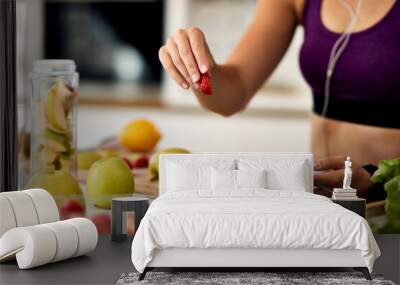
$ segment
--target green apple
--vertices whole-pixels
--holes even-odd
[[[85,205],[84,197],[79,184],[75,178],[68,172],[63,170],[58,170],[47,173],[42,173],[34,175],[28,182],[27,187],[30,188],[41,188],[46,190],[52,195],[56,202],[59,208],[65,200],[72,199],[79,201],[81,205]]]
[[[124,160],[119,157],[107,157],[93,163],[89,171],[86,182],[86,187],[88,195],[93,204],[99,207],[108,209],[111,208],[111,200],[115,197],[131,195],[134,191],[134,181],[133,174]]]
[[[98,152],[94,151],[82,151],[84,152],[79,152],[77,157],[78,163],[78,169],[83,170],[89,170],[92,164],[97,161],[101,159],[102,159],[102,157]]]
[[[120,154],[118,150],[112,149],[98,149],[97,151],[103,158],[108,157],[120,157]]]
[[[153,155],[150,160],[148,169],[151,181],[154,181],[158,179],[159,169],[159,158],[160,154],[181,154],[190,153],[188,150],[180,148],[169,148],[162,150],[154,154]]]

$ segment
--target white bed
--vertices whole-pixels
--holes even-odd
[[[327,198],[312,193],[313,185],[312,180],[313,170],[312,155],[305,153],[288,154],[276,153],[242,153],[226,154],[197,154],[162,155],[160,159],[160,197],[154,201],[140,224],[132,244],[132,261],[137,270],[142,273],[140,279],[144,278],[146,271],[156,267],[235,267],[239,268],[270,267],[350,267],[361,269],[368,279],[375,260],[381,254],[367,222],[360,216],[332,202]],[[250,187],[261,175],[246,180],[243,175],[262,172],[258,169],[266,169],[266,185],[262,187]],[[229,176],[223,173],[235,173],[235,188],[219,186],[229,185]],[[198,169],[193,177],[189,170],[194,167]],[[208,178],[210,166],[215,173]],[[237,187],[241,182],[245,187]]]

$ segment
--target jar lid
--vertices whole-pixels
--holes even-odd
[[[33,63],[33,72],[38,73],[74,73],[76,70],[76,65],[74,61],[72,60],[66,60],[58,59],[56,60],[38,60]]]

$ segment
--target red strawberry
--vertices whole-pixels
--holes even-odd
[[[60,208],[60,212],[61,216],[62,219],[66,219],[79,216],[84,216],[84,213],[85,211],[82,205],[77,201],[73,199],[70,199],[63,202]]]
[[[134,161],[133,166],[135,168],[142,168],[147,167],[149,162],[147,157],[143,155],[144,156],[141,156]]]
[[[97,214],[99,215],[94,215],[90,217],[90,219],[95,225],[99,234],[101,235],[106,234],[110,234],[111,232],[111,218],[109,214]]]
[[[200,80],[200,89],[203,94],[208,95],[212,95],[211,82],[210,84],[209,74],[207,73],[203,74],[202,73]]]

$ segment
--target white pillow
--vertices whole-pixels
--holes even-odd
[[[267,180],[266,173],[265,169],[259,170],[253,170],[249,171],[243,170],[222,170],[213,168],[211,172],[211,184],[212,184],[211,188],[214,190],[222,189],[227,190],[235,190],[243,188],[267,188]]]
[[[168,191],[177,191],[194,190],[192,189],[201,190],[211,190],[211,168],[222,169],[234,169],[236,162],[232,160],[230,161],[220,160],[222,161],[214,161],[210,162],[204,161],[197,161],[193,163],[186,161],[179,161],[169,162],[166,167],[167,167],[167,187]]]
[[[198,167],[179,165],[181,164],[170,163],[168,170],[168,188],[172,191],[182,191],[190,189],[205,189],[210,188],[209,179],[207,179],[207,175],[209,177],[210,167]]]
[[[231,170],[227,169],[227,170],[222,169],[218,169],[212,168],[211,173],[211,189],[216,190],[221,189],[225,189],[232,190],[236,189],[236,170]]]
[[[236,177],[237,187],[240,188],[267,188],[267,171],[264,169],[260,170],[236,170]]]
[[[238,162],[238,170],[257,170],[266,169],[267,177],[267,188],[274,190],[305,191],[311,187],[311,182],[309,178],[309,170],[306,161],[304,160],[285,158],[287,159],[240,159]]]

